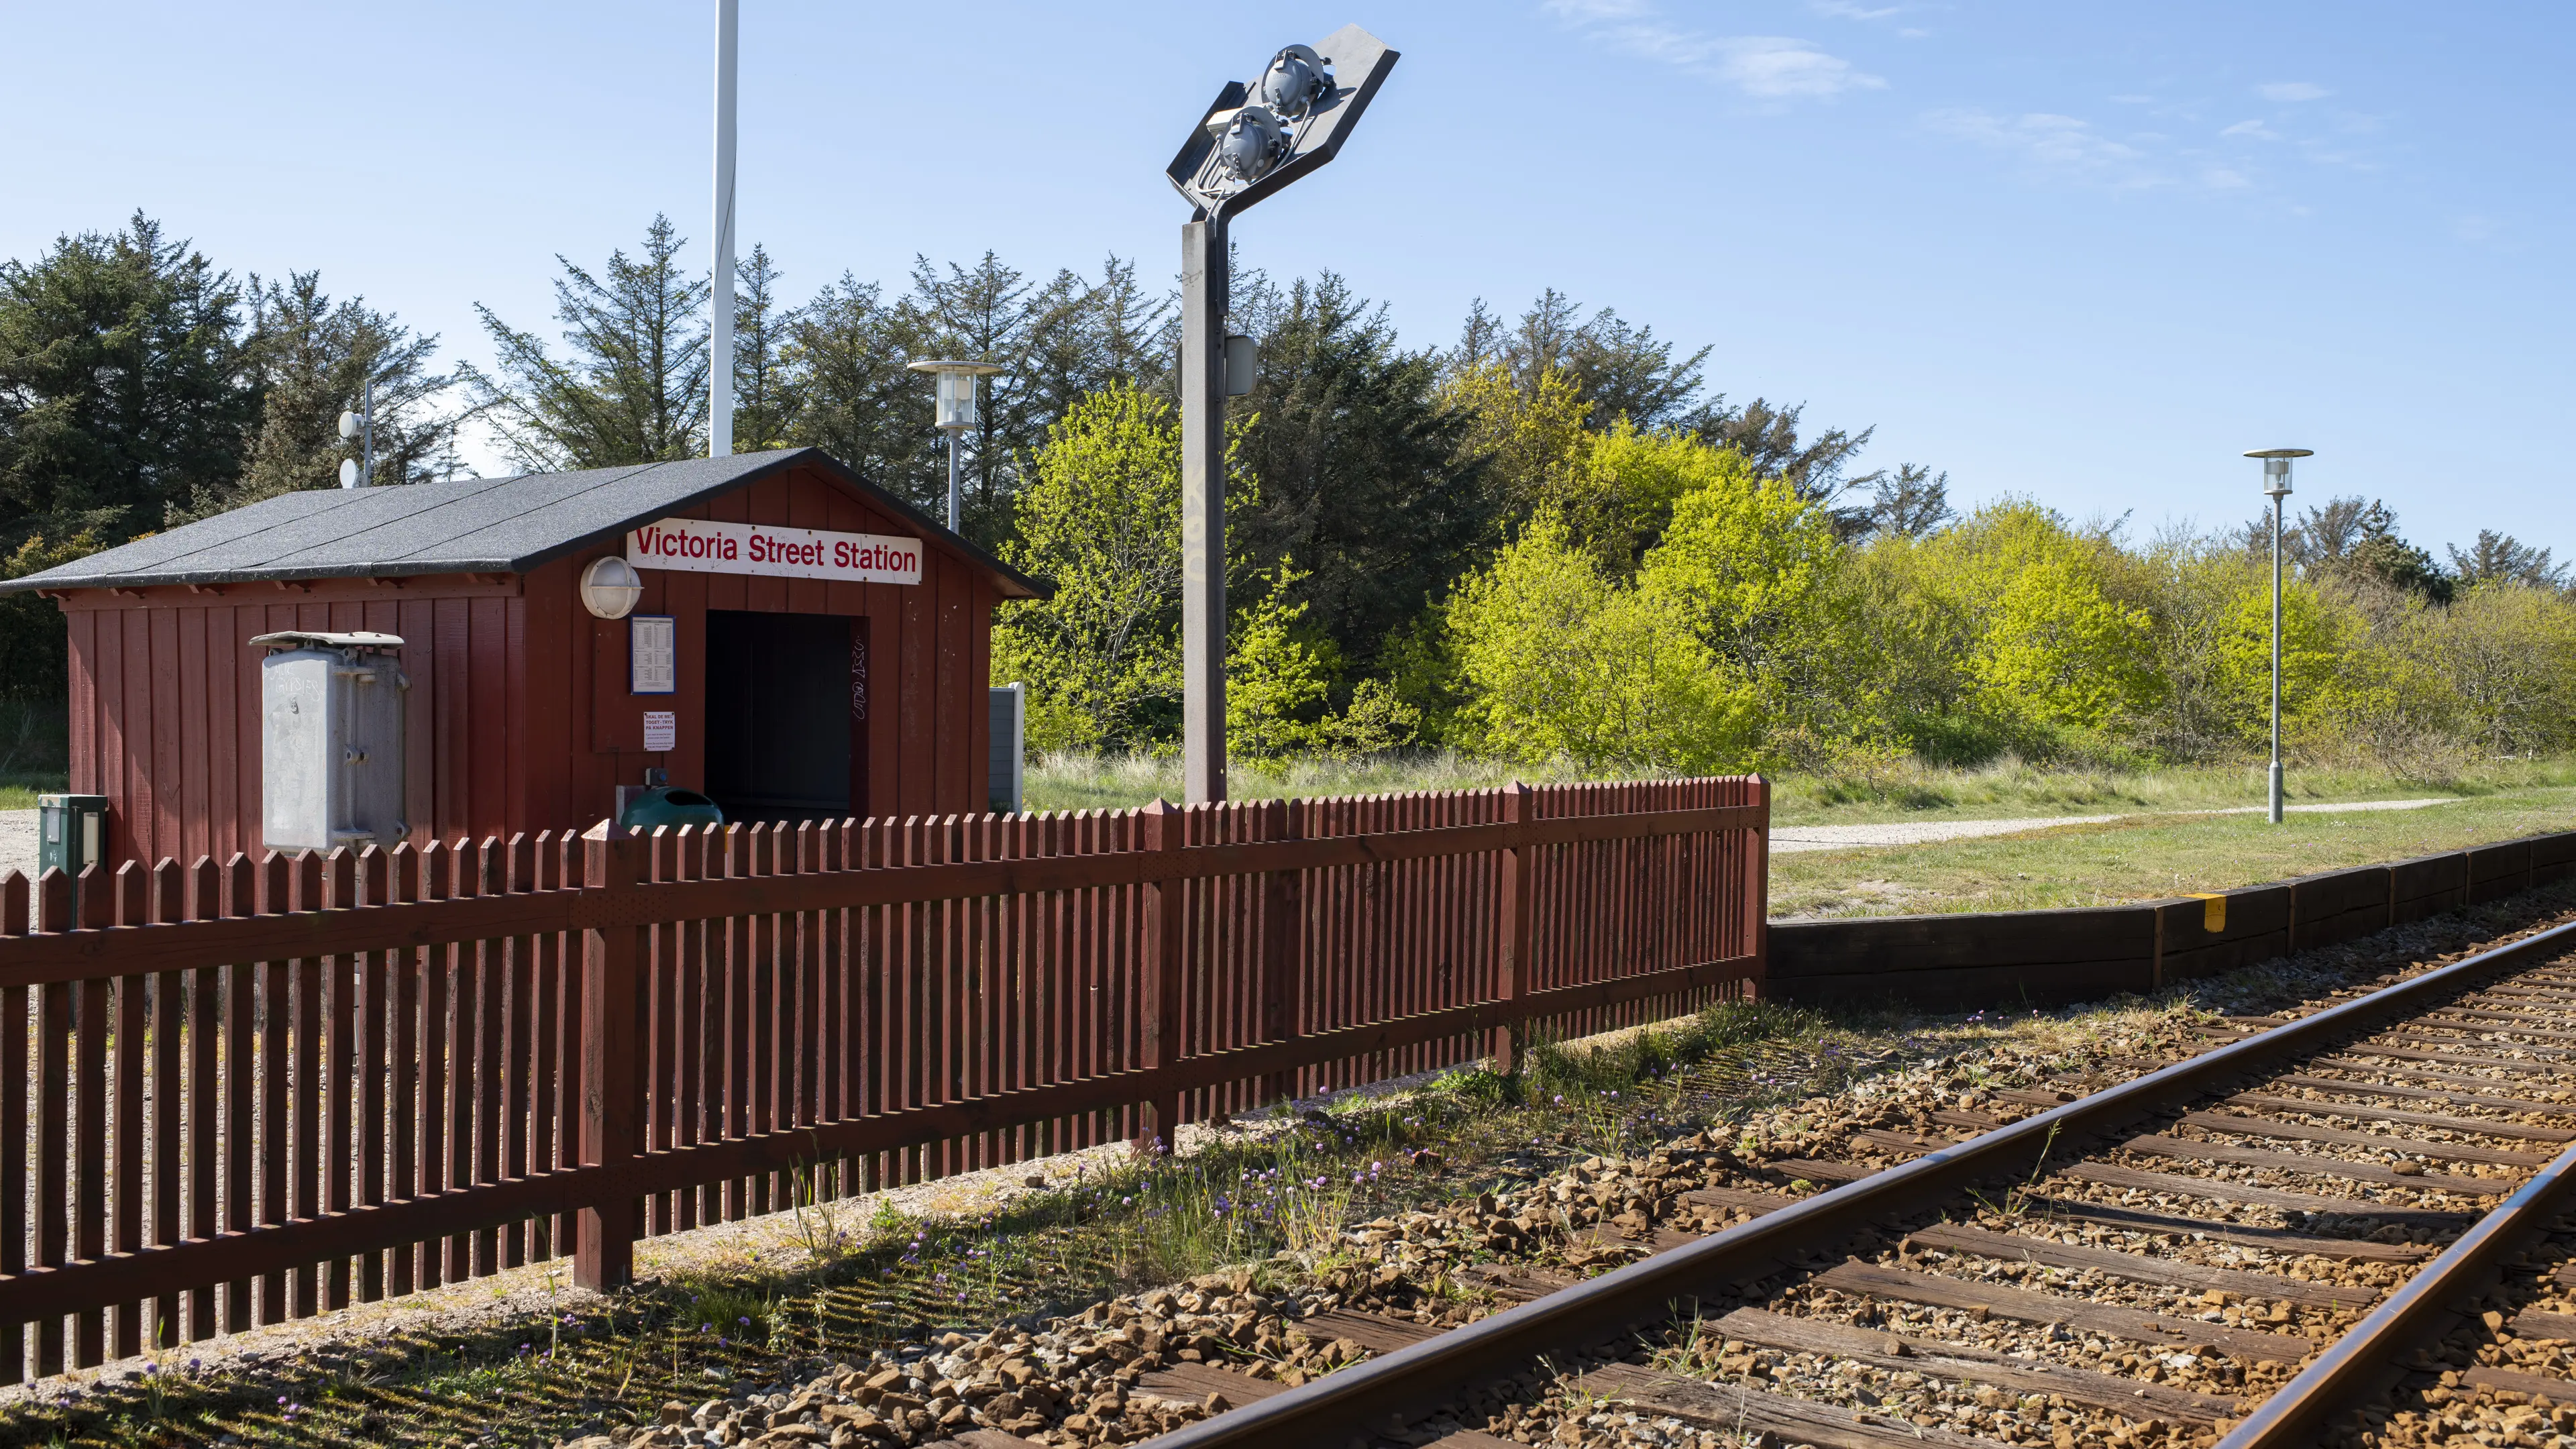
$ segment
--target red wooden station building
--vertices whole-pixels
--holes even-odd
[[[982,812],[987,806],[989,633],[996,603],[1038,596],[1036,585],[816,449],[559,473],[280,495],[0,586],[55,597],[70,627],[70,790],[107,798],[106,863],[262,851],[262,649],[252,639],[279,632],[392,634],[402,638],[404,822],[414,842],[588,827],[613,812],[618,786],[644,784],[648,768],[713,797],[732,820]]]

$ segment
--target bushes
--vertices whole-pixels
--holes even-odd
[[[2253,757],[2267,746],[2271,681],[2271,568],[2230,540],[2169,536],[2138,549],[2021,499],[1996,504],[1926,538],[1842,539],[1827,509],[1753,476],[1737,458],[1688,439],[1604,434],[1572,476],[1617,484],[1607,502],[1543,514],[1454,595],[1446,613],[1454,692],[1465,700],[1449,742],[1524,760],[1561,759],[1587,769],[1697,770],[1787,767],[1866,775],[1893,757],[1964,766],[2012,754],[2036,762],[2119,764]],[[2576,747],[2576,600],[2550,585],[2489,579],[2444,604],[2353,570],[2315,569],[2286,580],[2281,621],[2286,744],[2308,760],[2365,760],[2409,774],[2452,769],[2472,755],[2521,755]],[[1630,541],[1652,534],[1631,580],[1619,568]],[[1686,481],[1667,502],[1655,484]]]

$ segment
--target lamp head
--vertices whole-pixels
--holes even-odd
[[[2292,459],[2313,456],[2313,450],[2294,448],[2249,450],[2244,456],[2263,461],[2264,494],[2276,501],[2290,495],[2292,491],[2290,476]]]
[[[1254,88],[1254,99],[1278,116],[1291,121],[1300,120],[1318,103],[1330,94],[1335,86],[1326,60],[1311,47],[1300,44],[1284,47],[1273,58]]]
[[[1205,126],[1215,138],[1216,168],[1237,183],[1247,185],[1268,175],[1286,159],[1290,146],[1289,133],[1277,114],[1265,105],[1250,104],[1210,117]]]
[[[928,360],[907,363],[908,370],[935,374],[937,381],[935,426],[945,431],[962,432],[974,426],[975,398],[975,379],[980,376],[1000,374],[1006,370],[1000,366],[986,363],[951,360]]]

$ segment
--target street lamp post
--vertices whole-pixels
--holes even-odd
[[[2268,820],[2275,825],[2283,821],[2284,785],[2281,743],[2283,553],[2283,503],[2291,493],[2291,459],[2313,455],[2312,450],[2287,448],[2249,451],[2244,456],[2263,461],[2264,492],[2271,501],[2272,567],[2270,740]]]
[[[1224,395],[1244,393],[1248,375],[1249,345],[1227,334],[1229,294],[1228,226],[1233,216],[1332,159],[1399,56],[1358,26],[1347,26],[1313,47],[1294,45],[1279,50],[1252,85],[1228,82],[1168,167],[1165,175],[1195,210],[1183,229],[1183,309],[1181,342],[1184,761],[1186,798],[1195,804],[1226,799],[1225,680]]]
[[[1001,366],[968,361],[934,360],[908,363],[909,370],[936,374],[937,382],[935,426],[947,434],[947,459],[948,471],[946,525],[952,533],[962,532],[962,488],[959,444],[963,433],[975,424],[976,378],[1004,372]]]

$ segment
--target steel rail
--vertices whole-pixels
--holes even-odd
[[[1574,1353],[1665,1312],[1708,1287],[1761,1278],[1881,1218],[1999,1174],[2026,1175],[2066,1142],[2098,1138],[2177,1099],[2205,1095],[2217,1083],[2284,1056],[2308,1052],[2496,972],[2564,953],[2576,944],[2576,921],[2476,955],[2082,1098],[1396,1351],[1157,1437],[1158,1449],[1302,1449],[1421,1418],[1471,1388],[1512,1376],[1550,1354]]]
[[[2569,1147],[2479,1222],[2252,1412],[2222,1439],[2216,1449],[2281,1449],[2314,1444],[2331,1416],[2365,1401],[2388,1382],[2382,1376],[2396,1357],[2455,1323],[2461,1296],[2490,1286],[2495,1259],[2563,1212],[2576,1194],[2576,1147]]]

